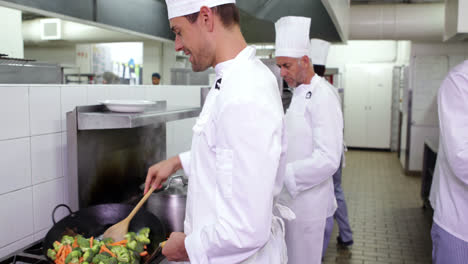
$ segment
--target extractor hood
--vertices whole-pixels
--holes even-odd
[[[347,42],[348,35],[349,2],[346,0],[290,0],[286,1],[282,0],[237,0],[237,5],[245,15],[241,16],[241,27],[245,35],[248,42],[275,42],[274,24],[278,19],[284,16],[303,16],[312,18],[310,33],[311,38],[320,38],[332,42]],[[249,34],[254,32],[256,34]]]
[[[467,14],[468,6],[468,0],[446,0],[445,13],[445,24],[444,41],[453,41],[468,40],[468,18]]]

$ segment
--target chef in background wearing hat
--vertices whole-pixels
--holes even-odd
[[[171,234],[162,252],[170,261],[188,261],[199,264],[249,263],[254,264],[287,264],[287,258],[282,219],[273,215],[273,210],[282,210],[282,217],[295,215],[289,210],[274,203],[283,186],[286,144],[284,133],[284,118],[279,90],[275,76],[255,55],[255,48],[247,45],[240,30],[239,13],[234,0],[166,0],[171,29],[176,34],[175,49],[189,55],[193,71],[203,71],[210,67],[215,67],[216,78],[194,127],[191,150],[154,165],[148,171],[145,188],[145,194],[151,186],[156,188],[178,169],[183,168],[189,180],[184,228],[184,233],[176,232]]]
[[[286,239],[289,264],[317,264],[321,262],[325,226],[327,216],[336,209],[332,177],[339,167],[343,150],[343,120],[339,102],[331,86],[326,80],[314,73],[313,66],[309,58],[309,48],[310,44],[309,33],[311,19],[303,17],[284,17],[275,22],[276,32],[276,63],[281,69],[281,76],[285,79],[289,86],[294,88],[291,104],[285,115],[288,140],[287,160],[285,180],[285,188],[281,194],[281,200],[297,215],[295,220],[286,221]]]
[[[328,211],[322,256],[324,256],[331,237],[334,223],[333,219],[337,220],[339,231],[339,235],[337,238],[337,243],[342,246],[349,246],[353,244],[352,232],[349,223],[347,207],[342,187],[341,188],[342,170],[342,165],[344,168],[344,151],[346,151],[346,147],[344,145],[343,150],[342,159],[339,167],[333,176],[334,192],[338,207],[333,214],[332,208]],[[330,45],[329,42],[319,39],[311,39],[311,44],[310,48],[311,56],[315,73],[320,76],[323,77],[326,70],[326,62]],[[340,102],[341,106],[341,99],[336,88],[331,85],[333,91]]]

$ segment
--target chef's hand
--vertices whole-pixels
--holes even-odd
[[[189,261],[188,253],[187,252],[185,246],[185,240],[186,236],[184,233],[180,232],[172,232],[164,247],[163,246],[162,254],[170,261]]]
[[[148,172],[146,177],[144,194],[146,194],[152,185],[156,189],[162,188],[162,183],[171,175],[178,170],[182,168],[181,162],[178,156],[173,157],[155,164],[148,169]]]

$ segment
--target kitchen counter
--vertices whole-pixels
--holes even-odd
[[[76,109],[77,116],[78,130],[116,129],[141,127],[154,124],[194,117],[198,116],[202,108],[196,107],[172,106],[167,106],[164,101],[162,101],[153,106],[146,108],[145,112],[135,113],[127,113],[111,112],[103,105],[81,106]]]

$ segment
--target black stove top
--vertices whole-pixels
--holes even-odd
[[[43,254],[43,242],[44,241],[40,240],[29,245],[22,249],[17,251],[2,259],[0,259],[0,264],[50,264],[50,263]]]

